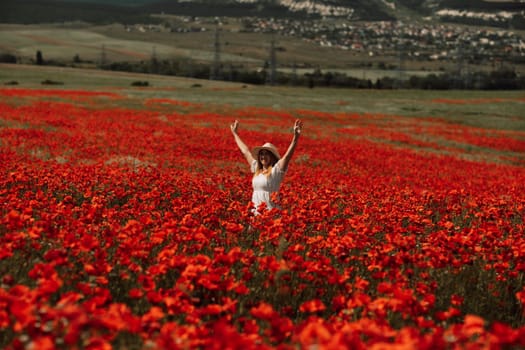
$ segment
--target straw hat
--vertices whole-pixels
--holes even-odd
[[[254,147],[252,151],[252,155],[256,160],[258,157],[258,155],[261,150],[266,150],[272,153],[277,159],[278,160],[281,158],[279,153],[276,147],[272,144],[268,142],[261,146],[255,147]]]

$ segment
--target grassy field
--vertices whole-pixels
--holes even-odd
[[[16,52],[19,57],[34,57],[36,50],[43,52],[45,59],[58,60],[71,59],[76,55],[85,60],[96,61],[100,59],[102,48],[104,46],[107,58],[114,61],[131,60],[147,60],[151,57],[153,46],[158,55],[167,56],[183,55],[184,51],[170,46],[159,44],[153,45],[145,41],[117,39],[85,29],[72,29],[68,30],[61,28],[40,28],[36,31],[34,26],[7,26],[0,29],[0,48],[12,52]]]
[[[178,21],[176,26],[192,30],[188,32],[170,32],[165,29],[147,30],[138,26],[128,27],[119,24],[107,25],[91,25],[79,23],[27,25],[16,25],[0,24],[0,53],[7,52],[15,55],[25,63],[35,58],[36,51],[40,50],[46,59],[71,63],[75,54],[83,61],[97,62],[101,59],[103,45],[107,61],[136,61],[149,60],[153,54],[159,59],[190,60],[210,63],[214,57],[215,24],[211,21],[199,23],[199,27]],[[394,66],[398,64],[398,55],[370,57],[367,52],[344,50],[333,47],[322,47],[313,42],[285,36],[276,36],[266,33],[250,33],[242,32],[242,24],[237,20],[232,20],[221,27],[220,36],[220,57],[223,64],[252,69],[261,67],[268,60],[272,39],[277,49],[277,58],[279,67],[285,69],[296,65],[310,69],[335,70],[344,71],[349,75],[359,78],[363,76],[362,67],[370,68],[379,65]],[[432,62],[406,61],[406,68],[411,71],[425,71],[430,72],[442,69],[454,69],[455,65],[442,62]],[[396,70],[385,70],[381,76],[398,75]],[[366,78],[373,78],[378,72],[369,72]],[[176,21],[167,17],[166,21]]]
[[[319,111],[394,115],[443,118],[458,123],[489,128],[513,130],[525,130],[525,91],[429,91],[407,90],[362,90],[257,86],[234,83],[153,75],[123,73],[86,69],[23,65],[0,64],[0,84],[6,84],[15,80],[19,87],[100,90],[109,90],[118,89],[129,96],[163,98],[168,98],[220,106],[230,105],[234,107],[253,106],[277,109],[306,109]],[[130,86],[134,81],[147,81],[150,86],[140,88]],[[40,84],[46,80],[60,81],[63,85],[50,86]]]

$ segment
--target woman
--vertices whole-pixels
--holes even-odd
[[[254,175],[252,182],[253,187],[252,202],[254,205],[254,213],[258,215],[257,208],[264,202],[267,209],[279,208],[272,200],[272,194],[277,193],[282,182],[290,161],[295,150],[302,128],[302,121],[296,120],[293,128],[294,134],[293,138],[284,156],[281,158],[277,149],[273,144],[268,143],[250,150],[237,133],[239,122],[235,120],[231,127],[236,143],[249,164]]]

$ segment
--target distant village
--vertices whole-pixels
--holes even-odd
[[[267,32],[275,32],[287,36],[297,36],[315,42],[321,46],[337,47],[344,50],[352,50],[363,51],[371,56],[380,56],[396,53],[423,60],[455,60],[459,58],[478,61],[480,60],[491,61],[495,59],[502,60],[525,58],[525,38],[513,32],[499,29],[476,29],[466,26],[439,24],[408,24],[397,22],[363,22],[331,24],[323,24],[322,21],[306,25],[302,22],[286,20],[282,21],[266,21],[258,19],[252,19],[248,30]]]
[[[422,22],[417,24],[397,22],[358,22],[339,20],[327,21],[319,20],[267,19],[247,17],[242,20],[243,25],[240,31],[249,32],[274,33],[283,36],[289,36],[301,38],[319,45],[362,52],[370,56],[394,56],[403,55],[413,60],[430,61],[448,61],[455,62],[459,60],[476,64],[500,64],[506,62],[516,64],[525,64],[525,38],[514,31],[488,27],[484,29],[463,25],[426,23]],[[211,30],[209,26],[210,19],[190,17],[180,17],[186,25],[160,28],[156,26],[140,27],[141,31],[167,30],[176,32],[199,31]]]

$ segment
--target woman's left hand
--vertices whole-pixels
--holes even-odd
[[[303,124],[301,120],[297,119],[295,122],[294,127],[294,135],[299,136],[301,134],[302,126]]]

